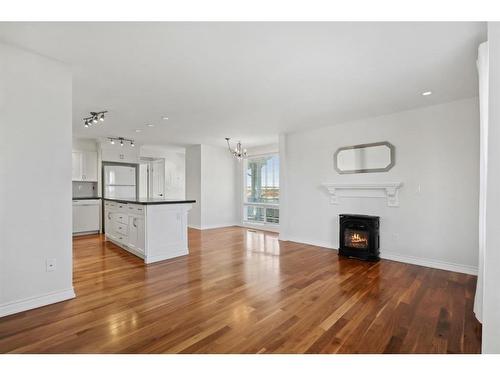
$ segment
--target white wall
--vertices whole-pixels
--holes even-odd
[[[500,353],[500,295],[499,291],[500,279],[500,238],[498,234],[500,230],[500,218],[499,214],[500,200],[500,110],[498,105],[500,98],[500,22],[488,22],[489,63],[489,107],[487,184],[486,227],[484,263],[484,273],[482,349],[483,353]]]
[[[196,145],[186,148],[186,198],[198,200],[189,214],[189,225],[194,228],[201,229],[207,229],[233,225],[237,224],[236,209],[237,202],[236,171],[236,161],[224,147],[217,147],[206,145]]]
[[[473,98],[451,103],[297,133],[287,134],[282,141],[285,147],[280,146],[281,159],[286,165],[286,177],[281,189],[285,188],[286,206],[282,213],[281,234],[284,239],[338,248],[338,214],[346,213],[371,214],[381,216],[381,257],[404,258],[408,261],[425,264],[429,261],[438,267],[473,273],[477,271],[479,128],[478,98]],[[333,165],[333,155],[338,147],[388,140],[396,147],[396,165],[387,173],[340,175],[335,172]],[[403,182],[400,194],[400,207],[388,207],[386,200],[374,198],[340,198],[340,205],[331,205],[325,189],[319,185],[326,182]]]
[[[236,214],[236,187],[235,183],[236,165],[237,162],[232,155],[228,152],[227,148],[202,145],[202,171],[201,175],[202,179],[202,228],[211,228],[235,225],[237,223]]]
[[[98,144],[96,140],[95,139],[81,138],[73,138],[72,141],[72,146],[73,150],[86,151],[98,151]]]
[[[0,43],[0,269],[0,316],[5,315],[74,297],[72,282],[72,209],[71,198],[72,96],[71,73],[64,65],[46,58],[5,45]],[[48,258],[56,258],[56,271],[46,273],[46,262]],[[36,196],[32,193],[35,182],[37,186]]]
[[[140,157],[165,158],[165,197],[169,199],[185,199],[185,172],[186,168],[185,161],[185,149],[178,147],[175,148],[166,146],[158,146],[142,145],[140,148]]]
[[[248,156],[252,156],[271,153],[278,153],[279,151],[279,144],[267,144],[269,145],[264,145],[252,147],[247,149],[247,152]]]

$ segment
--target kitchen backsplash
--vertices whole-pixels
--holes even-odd
[[[74,198],[94,197],[98,197],[97,190],[97,183],[95,182],[79,182],[75,181],[72,183],[73,197]]]

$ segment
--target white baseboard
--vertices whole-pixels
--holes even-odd
[[[11,302],[0,305],[0,317],[6,316],[40,307],[70,299],[75,298],[75,293],[73,287],[65,290],[54,292],[44,294]]]
[[[239,224],[235,223],[226,223],[224,224],[208,225],[200,226],[192,225],[188,225],[189,228],[200,230],[214,229],[228,227],[235,226],[239,226]]]
[[[334,248],[331,243],[320,241],[306,239],[298,238],[291,236],[287,236],[286,242],[287,241],[295,242],[299,243],[311,245],[330,249],[336,251],[338,250]]]
[[[240,227],[258,230],[270,232],[279,233],[280,230],[279,225],[254,225],[247,223],[243,222],[245,223],[234,224]]]
[[[380,256],[383,259],[391,260],[406,263],[422,266],[439,269],[455,272],[473,275],[478,275],[478,269],[477,267],[438,260],[431,259],[404,255],[397,253],[385,251],[381,251]]]
[[[183,249],[173,252],[169,252],[161,254],[162,253],[153,255],[155,256],[150,256],[145,258],[145,263],[148,264],[161,261],[172,259],[181,256],[188,255],[189,253],[188,249]]]
[[[395,261],[438,269],[461,273],[473,275],[478,275],[478,268],[473,266],[466,265],[432,259],[405,255],[388,251],[381,251],[380,256],[383,259],[391,260]],[[331,249],[337,251],[330,243],[325,242],[301,239],[288,236],[286,241],[290,241],[312,245]]]

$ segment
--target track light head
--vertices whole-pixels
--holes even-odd
[[[83,118],[85,127],[89,127],[91,125],[96,124],[100,121],[103,122],[105,118],[105,113],[109,112],[107,111],[103,111],[95,112],[91,111],[90,114],[90,116]]]
[[[114,142],[119,142],[120,147],[123,147],[125,144],[126,143],[130,145],[130,147],[135,147],[135,141],[132,139],[130,139],[122,137],[108,137],[109,143],[113,145],[116,143]]]

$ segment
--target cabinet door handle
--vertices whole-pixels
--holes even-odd
[[[109,220],[111,220],[111,214],[112,213],[108,212],[108,216],[107,214]]]
[[[137,218],[133,218],[133,226],[136,227],[137,227],[136,222]]]

